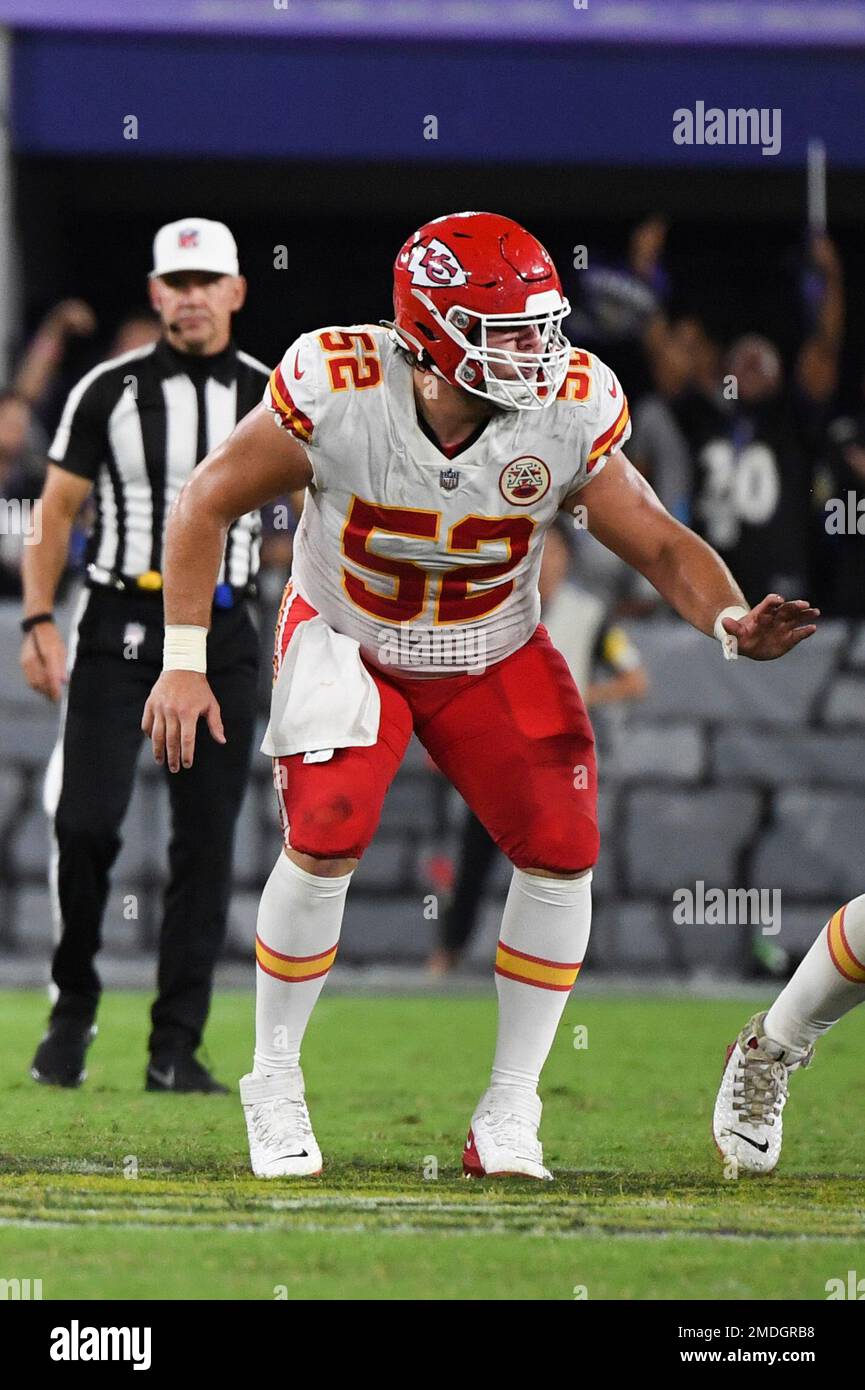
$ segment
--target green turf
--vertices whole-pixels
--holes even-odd
[[[26,1072],[46,1011],[44,995],[7,992],[0,999],[0,1278],[41,1278],[45,1298],[390,1298],[571,1299],[584,1286],[590,1299],[752,1298],[823,1299],[827,1280],[865,1269],[865,1194],[863,1144],[865,1010],[852,1015],[821,1043],[814,1066],[794,1078],[782,1167],[770,1178],[726,1181],[710,1139],[710,1116],[725,1044],[752,1011],[740,1002],[574,997],[544,1075],[543,1144],[557,1183],[465,1182],[458,1160],[468,1118],[486,1079],[495,1026],[494,999],[323,997],[304,1048],[308,1098],[327,1167],[320,1179],[260,1183],[249,1175],[242,1115],[237,1098],[148,1095],[142,1090],[148,1000],[138,993],[106,996],[85,1086],[73,1093],[34,1086]],[[232,1081],[247,1069],[252,1031],[252,997],[225,993],[215,1001],[208,1046],[217,1073]],[[588,1047],[573,1048],[575,1025],[586,1026]]]

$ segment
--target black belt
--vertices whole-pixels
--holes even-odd
[[[138,576],[126,576],[91,563],[87,568],[87,585],[91,588],[103,588],[132,597],[159,597],[163,587],[163,578],[159,571],[149,570]],[[231,609],[237,602],[257,596],[257,586],[253,580],[244,585],[237,586],[226,583],[218,584],[214,592],[213,606],[218,609]]]

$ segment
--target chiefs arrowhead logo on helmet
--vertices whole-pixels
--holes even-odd
[[[436,237],[427,242],[420,242],[412,249],[408,263],[412,284],[430,287],[453,286],[466,284],[467,278],[465,272],[454,253]]]
[[[394,265],[394,322],[390,326],[397,340],[419,368],[432,371],[450,384],[482,397],[503,409],[543,409],[552,405],[568,370],[571,348],[560,327],[569,310],[554,263],[540,242],[512,219],[491,213],[467,212],[444,216],[422,226],[403,245]]]

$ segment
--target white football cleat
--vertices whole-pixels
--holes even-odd
[[[252,1169],[256,1177],[265,1178],[318,1175],[322,1168],[322,1156],[314,1135],[304,1096],[304,1080],[299,1068],[294,1072],[264,1078],[249,1074],[240,1079],[240,1094],[247,1125]]]
[[[716,1145],[724,1159],[734,1159],[740,1169],[753,1173],[769,1173],[777,1165],[781,1151],[783,1127],[782,1114],[788,1098],[788,1079],[792,1071],[809,1065],[813,1056],[813,1047],[796,1053],[770,1040],[764,1032],[765,1012],[754,1016],[729,1048],[714,1111],[713,1132]]]
[[[524,1176],[545,1181],[553,1181],[553,1174],[544,1166],[542,1148],[537,1133],[541,1118],[542,1106],[540,1099],[518,1088],[497,1085],[489,1087],[475,1108],[463,1153],[463,1172],[466,1177],[481,1178],[485,1176]]]

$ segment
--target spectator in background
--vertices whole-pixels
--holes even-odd
[[[44,462],[28,444],[31,427],[31,413],[29,401],[17,390],[11,388],[0,392],[0,502],[2,506],[0,517],[0,599],[20,598],[22,592],[21,577],[22,549],[33,529],[36,517],[33,505],[41,490],[45,469]]]
[[[717,399],[714,410],[705,402],[699,427],[691,417],[691,438],[695,467],[693,527],[718,551],[737,576],[747,598],[756,603],[759,595],[775,591],[783,595],[807,590],[809,573],[810,497],[812,461],[794,417],[788,394],[783,389],[781,354],[769,340],[752,333],[735,341],[727,358],[727,395]]]
[[[734,343],[722,369],[710,342],[697,324],[686,321],[671,330],[693,355],[692,388],[672,405],[692,453],[694,465],[692,526],[714,546],[735,572],[747,596],[811,588],[812,484],[814,470],[826,446],[828,425],[836,390],[844,321],[843,279],[839,257],[828,236],[814,236],[809,248],[810,281],[819,287],[810,301],[813,317],[809,332],[799,348],[789,382],[785,384],[781,355],[774,344],[758,334],[746,334]]]
[[[675,414],[674,402],[684,394],[691,381],[691,362],[686,350],[674,333],[666,333],[658,344],[649,361],[654,389],[637,400],[632,411],[633,428],[628,457],[650,483],[669,512],[686,525],[690,524],[693,465],[687,439]]]
[[[858,411],[838,418],[827,429],[825,446],[815,472],[813,501],[814,505],[815,600],[827,616],[865,618],[865,505],[860,514],[858,507],[865,494],[865,374],[863,370]]]
[[[150,312],[141,311],[132,313],[122,320],[115,332],[113,339],[106,356],[110,358],[150,345],[159,339],[161,330],[158,318]]]
[[[23,547],[36,524],[37,513],[33,505],[41,492],[45,474],[48,438],[36,411],[55,382],[70,336],[90,334],[96,325],[92,310],[81,300],[65,300],[58,304],[45,318],[28,344],[14,373],[11,385],[0,391],[0,501],[2,508],[0,519],[0,598],[21,598],[21,569]]]
[[[845,322],[845,298],[842,266],[837,250],[829,237],[822,233],[812,238],[809,250],[809,269],[806,275],[806,296],[812,317],[810,330],[799,350],[794,367],[792,401],[795,414],[808,448],[817,456],[828,441],[828,431],[835,409]]]
[[[47,314],[29,343],[14,377],[13,385],[34,409],[51,411],[47,403],[49,395],[57,388],[60,367],[72,337],[89,337],[96,329],[96,319],[92,309],[81,299],[67,299],[59,303]],[[53,419],[46,421],[46,427],[51,427],[55,423]]]
[[[572,522],[562,516],[551,528],[546,537],[539,578],[542,620],[558,650],[562,653],[588,708],[644,698],[648,680],[637,651],[627,634],[609,620],[604,603],[569,580]],[[427,963],[432,974],[446,974],[460,963],[476,925],[478,911],[498,849],[480,821],[467,809],[463,824],[453,897],[440,926],[440,943]],[[605,669],[608,674],[602,680],[594,677],[595,668]]]
[[[658,344],[664,338],[666,322],[664,306],[669,290],[669,280],[662,261],[669,226],[664,218],[654,214],[637,225],[630,235],[626,258],[621,261],[593,259],[580,274],[577,294],[578,306],[569,322],[569,336],[582,345],[599,349],[614,362],[617,373],[628,385],[628,394],[633,401],[651,387],[648,365]]]

